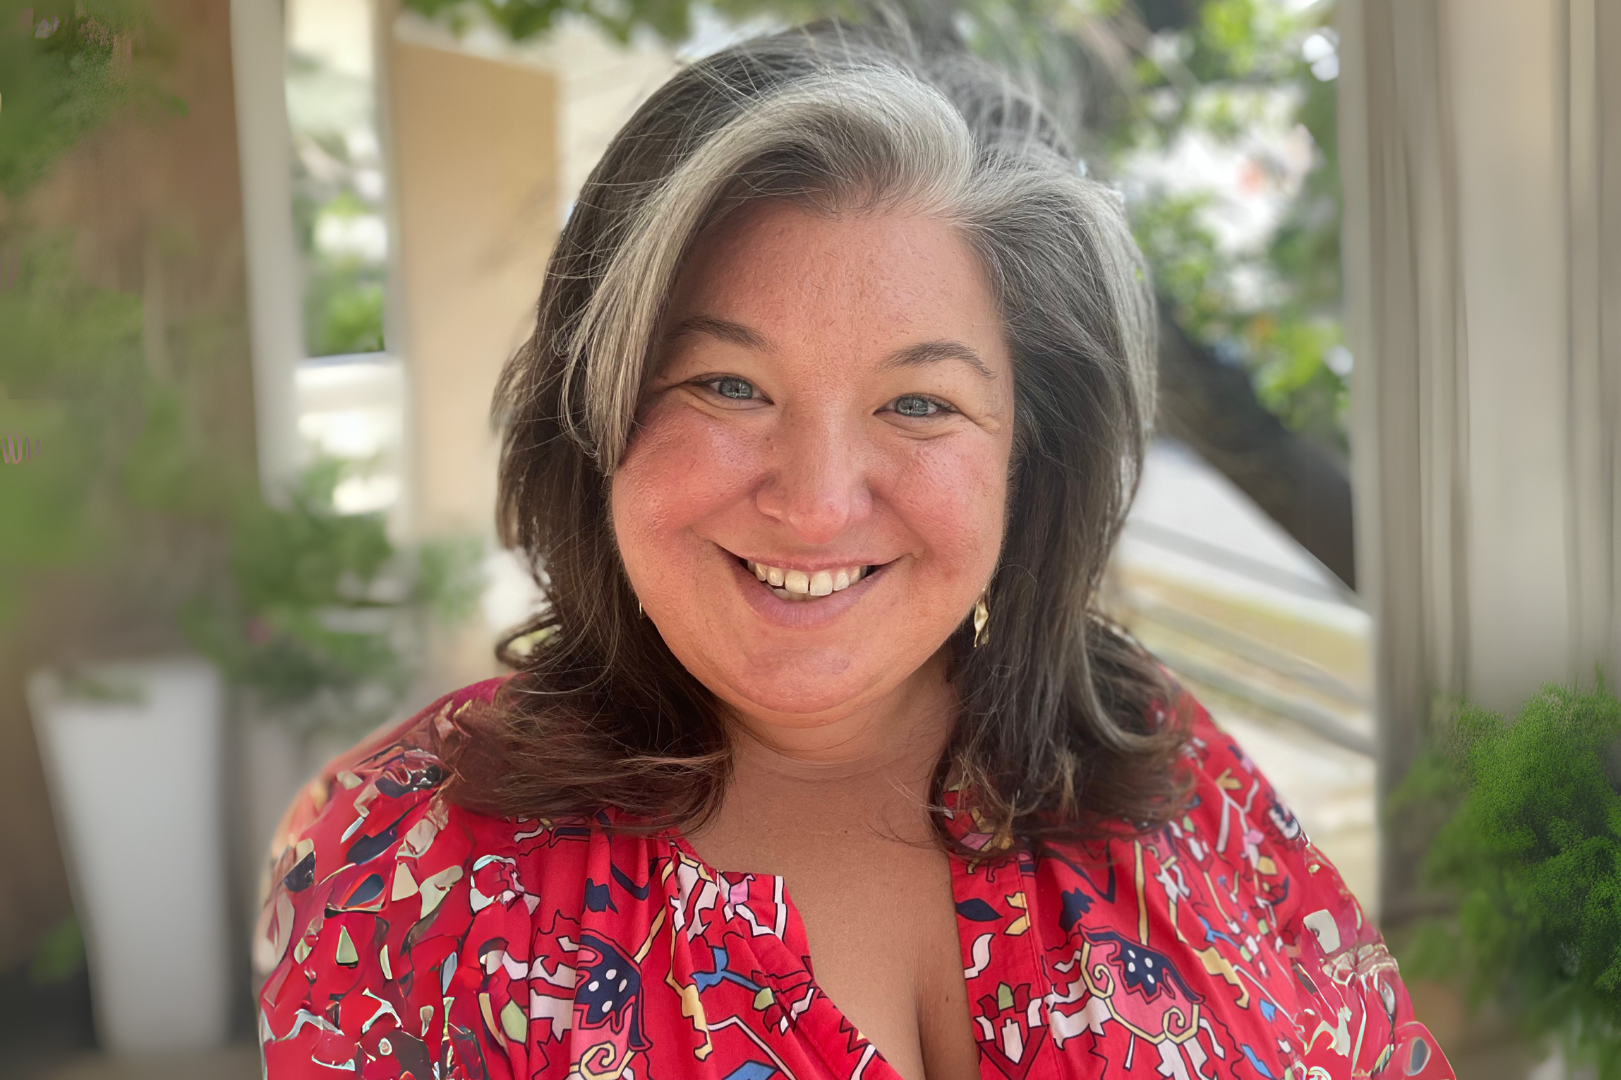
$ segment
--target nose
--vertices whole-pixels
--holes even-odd
[[[872,500],[859,433],[834,415],[824,414],[786,416],[771,440],[767,477],[756,492],[756,505],[761,513],[785,526],[799,542],[809,545],[829,545],[869,514]]]

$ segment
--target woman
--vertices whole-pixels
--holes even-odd
[[[289,813],[259,934],[261,1034],[271,1080],[352,1072],[365,1077],[679,1078],[1258,1077],[1451,1076],[1373,927],[1254,767],[1132,642],[1095,612],[1099,579],[1134,488],[1153,407],[1152,299],[1115,195],[1085,178],[1037,107],[962,59],[932,58],[835,25],[746,43],[685,69],[636,113],[590,178],[551,260],[533,337],[500,386],[502,533],[531,559],[550,606],[506,647],[516,675],[462,690],[334,763]]]

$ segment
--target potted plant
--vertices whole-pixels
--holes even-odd
[[[1621,702],[1600,682],[1592,692],[1551,685],[1538,692],[1512,721],[1485,709],[1464,704],[1445,720],[1391,799],[1391,815],[1436,826],[1422,864],[1425,881],[1446,896],[1456,914],[1419,923],[1402,960],[1406,975],[1464,985],[1472,1009],[1491,1002],[1515,1022],[1524,1038],[1554,1047],[1568,1066],[1593,1070],[1603,1080],[1621,1078],[1621,760]]]
[[[224,674],[239,722],[236,771],[240,778],[239,889],[250,911],[257,905],[257,878],[273,828],[293,795],[329,755],[396,713],[420,670],[431,632],[456,626],[471,612],[481,585],[480,543],[474,538],[443,539],[403,548],[390,540],[382,513],[342,514],[335,508],[333,494],[339,482],[361,464],[322,458],[305,470],[282,507],[251,500],[238,515],[232,532],[229,586],[212,595],[195,597],[182,616],[189,638]]]

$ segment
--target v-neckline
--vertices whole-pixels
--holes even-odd
[[[757,872],[719,869],[701,857],[683,832],[670,827],[658,834],[661,839],[717,881],[738,882],[750,877],[756,880],[774,882],[773,889],[786,913],[786,927],[797,929],[797,936],[803,944],[803,955],[795,955],[786,936],[768,935],[792,962],[802,966],[810,985],[836,1017],[862,1038],[873,1051],[873,1057],[861,1074],[864,1080],[906,1080],[891,1064],[877,1045],[868,1039],[816,979],[809,941],[804,922],[782,875]],[[978,961],[974,954],[978,939],[965,938],[964,904],[971,901],[984,902],[984,898],[967,888],[972,872],[960,857],[953,854],[949,858],[953,912],[968,1008],[964,1020],[969,1024],[978,1052],[977,1063],[981,1080],[1005,1080],[1002,1071],[987,1057],[975,1025],[972,968]],[[1004,864],[1017,865],[1016,853],[989,857],[977,865],[983,869]],[[881,1071],[872,1071],[875,1062]]]

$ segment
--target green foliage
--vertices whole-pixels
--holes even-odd
[[[312,357],[380,351],[384,349],[384,287],[387,273],[385,260],[323,250],[316,238],[322,218],[349,222],[380,214],[383,208],[362,198],[351,184],[357,168],[342,132],[301,132],[313,145],[312,149],[332,166],[319,177],[308,167],[303,152],[294,156],[294,218],[308,274],[305,296],[306,351]]]
[[[1457,917],[1423,924],[1403,959],[1404,972],[1423,977],[1460,981],[1469,988],[1474,1005],[1493,998],[1533,1037],[1557,1036],[1565,1042],[1568,1060],[1596,1062],[1603,1080],[1621,1078],[1621,794],[1621,702],[1601,684],[1590,694],[1550,685],[1537,694],[1512,723],[1485,710],[1465,705],[1441,730],[1391,798],[1391,817],[1410,823],[1441,821],[1423,865],[1426,880],[1457,901]]]
[[[307,346],[311,357],[382,351],[384,347],[384,288],[377,275],[356,261],[346,261],[316,267],[306,297]]]
[[[13,200],[42,177],[63,153],[100,125],[116,110],[133,104],[168,112],[183,111],[183,102],[161,90],[135,58],[157,50],[156,36],[141,8],[130,0],[0,0],[0,195]]]
[[[1132,208],[1134,233],[1155,273],[1155,282],[1174,319],[1193,337],[1230,361],[1248,365],[1260,402],[1293,430],[1311,433],[1330,445],[1343,444],[1342,417],[1349,391],[1345,379],[1327,366],[1324,358],[1343,343],[1340,324],[1332,315],[1305,305],[1292,281],[1286,296],[1264,298],[1260,304],[1243,296],[1235,286],[1244,270],[1255,270],[1255,260],[1226,252],[1202,217],[1209,196],[1163,196],[1142,201]]]
[[[1319,163],[1306,175],[1302,188],[1272,238],[1268,254],[1275,275],[1288,283],[1295,302],[1306,309],[1336,309],[1342,294],[1340,246],[1341,193],[1337,136],[1337,97],[1335,85],[1306,75],[1299,80],[1304,89],[1293,118],[1309,132]]]
[[[1211,198],[1207,195],[1167,196],[1144,201],[1132,207],[1133,231],[1146,259],[1154,269],[1155,283],[1162,298],[1170,304],[1172,317],[1197,340],[1212,343],[1237,334],[1236,302],[1225,287],[1236,263],[1223,249],[1202,215]]]
[[[404,6],[428,17],[446,22],[459,32],[477,20],[484,20],[517,42],[531,39],[554,29],[563,19],[575,17],[595,26],[620,43],[627,43],[639,32],[650,32],[670,45],[686,41],[692,33],[695,4],[690,0],[404,0]],[[816,18],[831,16],[857,17],[870,6],[862,0],[710,0],[705,6],[718,14],[738,20],[767,16],[791,25]]]
[[[137,297],[89,285],[74,271],[66,237],[41,237],[15,251],[11,287],[0,291],[0,434],[34,439],[39,449],[27,462],[0,467],[0,603],[0,624],[15,616],[24,587],[39,573],[85,563],[105,563],[127,554],[136,517],[154,507],[179,502],[199,511],[202,498],[221,487],[208,463],[185,452],[185,435],[175,416],[174,391],[151,378],[143,357],[141,306]]]
[[[402,552],[389,540],[381,514],[339,514],[332,495],[345,470],[344,463],[326,459],[308,469],[283,508],[252,501],[241,509],[233,529],[230,596],[211,602],[196,600],[185,613],[185,626],[195,646],[216,661],[234,685],[252,695],[256,703],[297,725],[336,724],[367,726],[385,717],[399,702],[414,675],[427,625],[451,626],[469,613],[478,593],[480,548],[476,540],[445,541]]]
[[[1186,64],[1190,72],[1203,83],[1239,79],[1282,81],[1294,78],[1297,66],[1299,18],[1290,14],[1284,5],[1266,0],[1207,0],[1200,7],[1190,32],[1191,50]]]
[[[1201,126],[1219,135],[1235,136],[1243,127],[1243,97],[1229,92],[1243,88],[1273,88],[1299,85],[1307,74],[1299,52],[1303,37],[1327,19],[1327,12],[1293,13],[1276,0],[1204,0],[1190,4],[1191,16],[1182,26],[1164,28],[1137,54],[1131,68],[1134,85],[1128,88],[1132,109],[1117,135],[1128,146],[1153,142],[1163,145],[1188,126]],[[1137,36],[1126,30],[1121,37]]]
[[[587,18],[620,42],[628,41],[635,30],[646,27],[670,43],[681,41],[691,33],[691,5],[688,0],[627,0],[621,3],[601,3],[590,0],[421,0],[405,0],[405,6],[432,18],[443,18],[459,28],[475,17],[482,17],[502,30],[515,41],[527,40],[550,30],[562,19],[572,15]]]
[[[61,983],[78,972],[85,965],[85,948],[81,932],[75,916],[69,914],[53,926],[45,935],[36,948],[28,969],[28,981],[35,986],[47,986]]]
[[[1264,312],[1249,320],[1245,328],[1245,340],[1251,358],[1252,376],[1259,401],[1291,430],[1312,434],[1326,444],[1346,449],[1342,419],[1349,400],[1347,380],[1327,365],[1324,358],[1344,348],[1341,325],[1335,319],[1301,317],[1297,312],[1286,309],[1278,312]]]
[[[1250,371],[1260,401],[1289,427],[1344,450],[1348,371],[1331,369],[1328,357],[1346,358],[1339,318],[1341,292],[1339,239],[1340,207],[1334,82],[1316,79],[1300,55],[1303,39],[1329,22],[1325,9],[1292,15],[1283,5],[1262,0],[1204,0],[1184,29],[1163,32],[1132,68],[1138,83],[1128,115],[1109,142],[1118,160],[1172,146],[1186,133],[1197,132],[1219,143],[1234,141],[1284,95],[1290,103],[1286,123],[1301,125],[1310,136],[1316,161],[1268,242],[1252,251],[1224,251],[1207,223],[1208,201],[1199,197],[1150,191],[1132,207],[1137,234],[1176,319],[1190,335]]]

